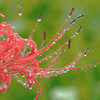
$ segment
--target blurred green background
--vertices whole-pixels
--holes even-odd
[[[75,9],[71,17],[68,21],[68,22],[63,29],[67,27],[71,20],[75,19],[77,15],[82,14],[84,14],[84,17],[80,18],[70,29],[70,30],[66,32],[62,38],[62,39],[57,42],[49,51],[44,53],[42,57],[38,57],[37,60],[38,60],[48,55],[55,50],[60,46],[67,40],[68,40],[71,35],[78,29],[81,24],[82,28],[79,35],[76,35],[76,37],[72,39],[71,44],[71,48],[67,50],[58,62],[53,66],[54,68],[59,67],[57,68],[62,67],[66,65],[72,61],[77,57],[79,53],[84,52],[84,50],[88,47],[90,49],[86,57],[84,57],[76,63],[76,67],[81,66],[88,65],[96,63],[100,61],[100,0],[0,0],[0,13],[2,13],[7,17],[4,19],[0,18],[0,22],[6,21],[8,23],[12,26],[13,26],[16,19],[17,14],[18,10],[18,5],[21,4],[23,8],[22,11],[22,15],[23,16],[19,17],[18,23],[15,30],[18,34],[24,38],[28,38],[29,34],[33,28],[37,19],[37,15],[40,11],[42,21],[39,23],[36,31],[34,35],[33,34],[33,39],[36,43],[38,49],[43,37],[43,32],[46,30],[47,34],[46,40],[44,44],[48,43],[50,40],[60,28],[61,26],[64,22],[71,8],[75,8]],[[39,100],[100,100],[100,65],[96,65],[98,66],[95,68],[89,68],[82,70],[80,69],[76,70],[72,70],[65,74],[58,75],[57,77],[43,78],[38,78],[39,84],[40,82],[42,92],[40,97]],[[33,89],[31,90],[30,90],[21,85],[23,84],[18,83],[17,80],[12,77],[12,81],[10,86],[6,93],[4,94],[0,93],[0,100],[34,100],[37,94],[38,89],[36,84],[33,85]],[[53,58],[40,64],[40,67],[45,67],[50,64],[52,60],[57,56],[55,55],[54,54]]]

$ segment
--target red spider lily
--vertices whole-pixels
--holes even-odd
[[[35,27],[29,37],[29,39],[24,39],[20,37],[17,33],[14,33],[14,31],[16,24],[14,25],[13,30],[10,25],[5,22],[1,23],[0,26],[0,39],[1,37],[0,46],[0,79],[1,83],[0,88],[0,92],[4,93],[8,88],[10,84],[11,80],[11,75],[12,75],[20,82],[27,87],[28,85],[31,90],[32,88],[32,86],[35,81],[38,86],[39,90],[36,100],[40,97],[41,89],[39,83],[35,78],[36,76],[45,77],[55,76],[62,73],[65,73],[70,70],[74,69],[78,69],[90,67],[100,64],[100,62],[97,63],[92,65],[80,67],[74,67],[75,63],[84,55],[87,53],[88,49],[88,48],[80,55],[73,61],[69,64],[61,68],[51,68],[54,63],[60,58],[67,48],[70,48],[71,39],[77,34],[78,34],[81,28],[81,25],[79,28],[70,38],[68,41],[67,41],[60,47],[55,51],[46,57],[42,59],[37,61],[36,58],[38,57],[46,51],[57,42],[68,29],[81,17],[84,15],[79,15],[77,18],[72,21],[71,22],[69,26],[61,32],[62,29],[67,21],[71,15],[74,9],[73,7],[72,9],[64,23],[60,29],[50,41],[51,42],[47,43],[43,48],[42,46],[44,41],[46,37],[46,32],[44,32],[44,39],[41,44],[39,50],[36,49],[36,43],[32,40],[32,35],[36,28],[39,21],[41,21],[39,13],[38,18]],[[51,63],[51,64],[44,68],[40,68],[39,66],[39,62],[41,62],[49,58],[53,55],[61,50],[63,47],[64,49],[60,55],[54,60]],[[23,82],[22,80],[18,78],[17,73],[20,73],[23,77],[23,75],[27,77],[27,82]],[[25,51],[28,47],[30,50],[30,52]],[[0,16],[5,17],[3,14],[0,14]],[[31,66],[33,67],[30,67]]]

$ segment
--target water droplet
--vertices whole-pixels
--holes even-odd
[[[7,89],[6,88],[8,87],[8,83],[6,82],[3,83],[3,88]]]
[[[30,43],[27,43],[27,47],[29,44]]]
[[[33,81],[33,85],[35,82],[36,81]]]
[[[13,57],[13,55],[10,56]]]
[[[55,42],[52,43],[55,44]]]
[[[68,43],[67,41],[66,46]]]
[[[22,13],[19,13],[19,16],[22,16]]]
[[[66,49],[63,51],[66,52]]]
[[[15,29],[15,26],[14,26],[11,28]]]
[[[7,40],[5,38],[2,40]]]
[[[51,72],[46,72],[49,74]]]
[[[67,31],[64,29],[63,32],[64,33]]]
[[[72,65],[73,68],[75,65]]]
[[[96,67],[96,65],[93,66]]]
[[[75,33],[78,34],[78,32]]]
[[[16,81],[21,82],[21,80],[19,79]]]
[[[22,75],[22,77],[25,77],[25,75]]]
[[[83,55],[86,56],[86,54]]]
[[[70,68],[71,66],[72,65],[67,66]]]
[[[52,56],[49,57],[52,58]]]
[[[5,69],[4,68],[3,72],[7,72],[9,70]]]
[[[56,73],[59,73],[59,71],[56,71]]]
[[[72,36],[75,37],[75,35]]]
[[[64,73],[67,73],[67,70],[64,70]]]
[[[33,87],[29,87],[30,91],[32,88]]]
[[[20,83],[23,84],[23,81]]]
[[[29,76],[32,76],[32,73],[30,71]]]
[[[2,26],[7,26],[4,24],[2,24]]]
[[[66,70],[69,71],[69,69]]]
[[[54,75],[57,76],[57,74]]]
[[[40,20],[42,19],[37,19],[38,22],[42,21]]]
[[[57,53],[58,52],[54,53],[57,54]]]

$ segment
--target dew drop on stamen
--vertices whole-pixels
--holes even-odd
[[[33,87],[29,87],[30,91],[32,88]]]
[[[27,85],[25,84],[27,83],[23,83],[23,86]]]
[[[37,19],[38,22],[42,21],[40,20],[42,19]]]
[[[52,56],[49,57],[52,58]]]
[[[72,65],[67,66],[70,68],[71,66]]]
[[[22,16],[22,13],[19,13],[19,16]]]
[[[57,76],[57,74],[54,75]]]
[[[22,77],[25,77],[25,75],[22,75]]]
[[[33,81],[33,84],[35,84],[35,81]]]
[[[72,65],[73,68],[75,65]]]
[[[14,26],[11,28],[15,29],[15,26]]]
[[[69,69],[66,70],[69,71]]]
[[[66,52],[66,49],[63,51]]]
[[[55,44],[55,42],[52,43]]]
[[[67,70],[64,70],[64,73],[67,73]]]
[[[67,31],[64,29],[63,32],[64,33]]]
[[[23,84],[23,81],[21,81],[21,84]]]
[[[56,73],[59,73],[59,71],[56,71]]]
[[[87,56],[85,53],[84,56]]]
[[[75,33],[78,34],[78,32]]]
[[[57,53],[58,52],[54,53],[57,54]]]
[[[75,65],[75,62],[72,63]]]
[[[17,82],[21,82],[20,78],[19,80],[18,78]]]

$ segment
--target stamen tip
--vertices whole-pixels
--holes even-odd
[[[80,32],[81,28],[81,26],[80,26],[77,32],[78,34]]]
[[[69,39],[68,42],[68,48],[70,48],[71,43],[71,39]]]
[[[46,31],[44,31],[44,40],[46,40]]]
[[[70,17],[72,13],[73,12],[74,8],[72,8],[69,14]]]
[[[88,52],[89,48],[87,48],[84,53],[85,54]]]
[[[85,15],[81,14],[78,16],[76,17],[79,18]]]

